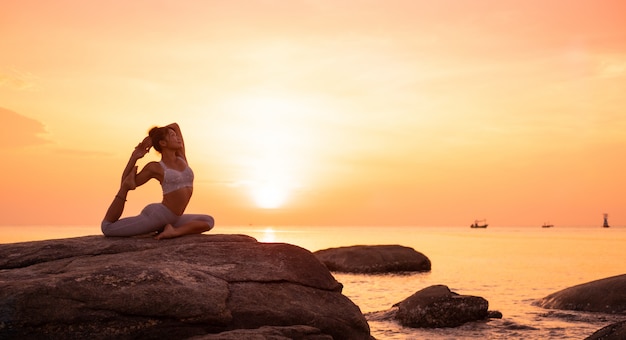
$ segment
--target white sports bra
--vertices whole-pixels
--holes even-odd
[[[163,180],[161,184],[163,192],[163,195],[185,187],[193,187],[194,174],[191,168],[188,165],[184,170],[180,171],[173,169],[169,168],[160,160],[161,167],[162,165],[164,171]],[[178,158],[182,159],[181,157]]]

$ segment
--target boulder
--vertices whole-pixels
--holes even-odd
[[[244,339],[249,340],[290,340],[294,339],[303,340],[333,340],[332,336],[323,334],[319,329],[308,326],[289,326],[285,327],[271,326],[265,326],[258,329],[242,329],[224,332],[217,334],[211,334],[193,337],[188,340],[240,340]]]
[[[157,241],[150,238],[110,238],[95,236],[0,245],[0,338],[35,338],[56,339],[79,338],[102,339],[127,339],[136,338],[183,339],[231,331],[256,329],[267,333],[265,326],[307,326],[320,330],[319,339],[326,335],[342,339],[370,339],[369,327],[359,308],[341,293],[342,287],[322,263],[307,250],[293,245],[280,243],[260,243],[250,237],[242,235],[191,235],[174,239]]]
[[[534,303],[534,304],[544,308],[581,311],[592,312],[599,312],[611,314],[626,314],[626,274],[623,274],[589,282],[564,289],[560,291],[553,293]]]
[[[481,297],[462,295],[452,292],[446,285],[434,285],[421,290],[404,300],[393,306],[398,308],[395,317],[403,326],[418,328],[433,328],[456,327],[468,322],[482,320],[486,319],[489,315],[488,310],[488,301]]]
[[[626,339],[626,320],[608,325],[595,332],[591,335],[584,340],[622,340]]]
[[[323,262],[330,271],[357,273],[381,273],[415,271],[431,271],[431,262],[426,256],[412,248],[398,245],[375,245],[371,246],[363,245],[357,245],[346,247],[332,248],[316,251],[315,256]]]

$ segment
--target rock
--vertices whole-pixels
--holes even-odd
[[[372,246],[358,245],[356,246],[333,248],[316,251],[315,256],[323,262],[330,271],[357,273],[379,273],[413,271],[431,271],[431,262],[426,256],[412,248],[396,245],[378,245]]]
[[[460,295],[450,291],[448,287],[444,285],[434,285],[421,290],[417,292],[408,298],[394,305],[394,307],[398,307],[396,318],[403,326],[418,328],[433,328],[456,327],[468,322],[482,320],[488,318],[488,301],[481,297],[474,296]]]
[[[332,336],[321,333],[320,329],[308,326],[291,326],[287,327],[265,326],[258,329],[243,329],[224,332],[217,334],[212,334],[194,337],[188,340],[239,340],[243,339],[250,340],[289,340],[293,339],[304,340],[333,340]]]
[[[503,315],[500,311],[488,311],[487,318],[492,319],[502,319]]]
[[[594,333],[584,340],[622,340],[626,339],[626,320],[624,321],[618,322],[604,327]]]
[[[368,324],[358,307],[340,292],[342,287],[320,261],[307,250],[293,245],[277,243],[260,243],[251,237],[240,235],[192,235],[174,239],[157,241],[150,238],[110,238],[95,236],[0,245],[0,338],[34,338],[57,339],[77,338],[106,339],[156,338],[180,339],[243,329],[258,329],[267,333],[263,326],[309,326],[320,330],[320,336],[329,335],[338,339],[370,339]]]
[[[626,274],[623,274],[586,283],[567,288],[549,295],[534,303],[534,304],[544,308],[569,310],[593,312],[599,312],[611,314],[626,314]]]

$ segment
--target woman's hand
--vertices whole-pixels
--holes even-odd
[[[152,145],[152,140],[150,136],[146,136],[139,145],[140,145],[145,148],[149,150],[149,149]]]
[[[148,136],[146,137],[145,137],[143,141],[138,144],[135,148],[132,154],[133,157],[137,159],[141,158],[147,154],[152,146],[152,142],[150,137]]]

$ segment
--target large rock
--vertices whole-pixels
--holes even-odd
[[[288,326],[284,327],[274,326],[265,326],[258,329],[242,329],[224,332],[217,334],[211,334],[194,337],[189,339],[190,340],[268,340],[291,340],[295,339],[302,340],[333,340],[332,336],[324,334],[323,335],[319,329],[313,327],[299,325],[301,326]]]
[[[567,288],[549,295],[538,301],[534,304],[545,308],[570,310],[616,314],[626,314],[626,274],[597,280]]]
[[[591,335],[584,340],[622,340],[626,339],[626,320],[608,325],[595,332]]]
[[[139,338],[180,339],[242,329],[263,329],[264,326],[308,326],[320,330],[319,338],[328,335],[338,339],[370,339],[369,327],[359,308],[340,292],[342,287],[320,261],[308,251],[294,245],[262,243],[244,235],[193,235],[174,239],[157,241],[150,238],[107,238],[99,236],[0,245],[0,338],[35,338],[56,339],[79,338],[100,339],[111,338],[122,339]]]
[[[434,285],[421,290],[404,300],[393,306],[398,308],[395,318],[404,326],[418,328],[433,328],[456,327],[468,322],[482,320],[486,319],[489,315],[488,310],[488,301],[481,297],[464,295],[460,295],[451,291],[446,285]]]
[[[431,262],[426,256],[412,248],[396,245],[376,245],[372,246],[360,245],[355,246],[332,248],[317,251],[313,254],[327,266],[330,271],[358,273],[380,273],[393,272],[416,271],[431,271]]]

